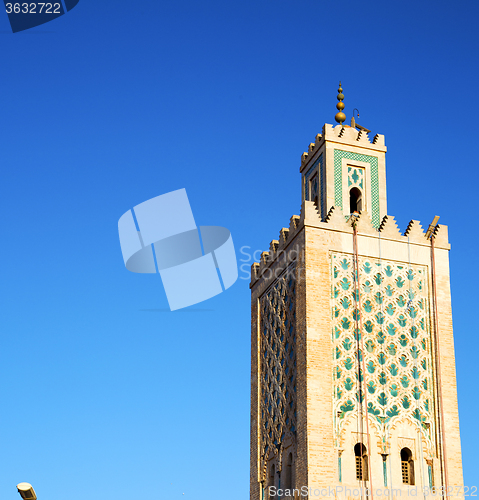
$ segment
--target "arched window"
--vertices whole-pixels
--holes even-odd
[[[411,450],[408,448],[403,448],[401,451],[401,465],[402,479],[404,484],[413,485],[415,484],[414,477],[414,463]]]
[[[274,487],[275,485],[275,466],[273,463],[271,466],[269,479],[268,484],[268,499],[273,500],[277,497],[276,496],[269,487]]]
[[[310,181],[310,200],[314,202],[317,207],[318,207],[318,191],[319,187],[318,176],[316,173]]]
[[[291,490],[293,489],[292,480],[292,472],[293,456],[290,452],[287,458],[284,473],[284,486],[282,483],[282,488],[285,490]]]
[[[362,209],[362,194],[358,187],[353,187],[350,191],[350,213],[356,212],[360,212]]]
[[[366,447],[361,443],[357,443],[354,448],[356,467],[356,479],[360,481],[366,481],[368,478],[368,460]]]

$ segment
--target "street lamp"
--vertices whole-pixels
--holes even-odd
[[[35,492],[31,484],[24,482],[17,484],[17,489],[23,500],[37,500],[37,497]]]

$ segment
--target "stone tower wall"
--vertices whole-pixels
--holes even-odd
[[[461,487],[463,483],[459,430],[448,260],[449,246],[446,226],[437,226],[434,236],[435,248],[437,323],[434,309],[431,245],[418,221],[411,221],[402,235],[391,216],[378,216],[386,206],[384,137],[378,135],[372,143],[352,129],[341,134],[341,129],[326,126],[302,158],[303,196],[301,215],[292,217],[289,228],[281,229],[279,240],[272,241],[269,252],[263,252],[260,264],[252,265],[251,500],[261,500],[263,487],[284,485],[287,480],[285,457],[293,451],[293,483],[296,488],[322,489],[339,487],[335,496],[354,498],[358,487],[393,488],[396,496],[410,496],[410,489],[443,485],[445,475],[442,463],[446,464],[449,487]],[[373,217],[365,210],[356,218],[348,218],[337,205],[339,190],[356,183],[367,193],[373,193],[374,167],[377,164],[378,198],[365,206],[377,211]],[[285,383],[285,393],[280,396],[276,393],[287,376],[281,364],[282,356],[291,355],[291,336],[283,335],[294,321],[295,385]],[[360,441],[368,447],[371,482],[357,482],[354,446]],[[415,470],[415,487],[402,482],[400,450],[406,447],[411,449]],[[364,354],[360,372],[368,404],[369,440],[365,413],[358,415],[358,366],[354,354],[359,348]],[[354,292],[354,272],[353,222],[357,231],[360,301]],[[308,201],[308,179],[316,173],[323,184],[319,185],[318,204]],[[267,373],[273,365],[281,372],[275,383],[270,385],[274,374]],[[442,428],[446,435],[446,460],[442,461]],[[293,268],[294,286],[288,285],[284,275]],[[282,410],[285,404],[295,404],[294,416]],[[338,147],[343,151],[340,166],[337,157]],[[355,335],[356,327],[363,331],[361,339]],[[273,464],[276,477],[272,480],[270,474]],[[280,312],[291,307],[289,314]],[[274,423],[274,432],[267,434]]]

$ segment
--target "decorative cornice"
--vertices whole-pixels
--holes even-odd
[[[378,231],[373,225],[369,213],[364,211],[347,219],[339,207],[332,206],[323,221],[314,202],[303,200],[300,216],[296,215],[292,216],[290,220],[289,228],[282,228],[278,240],[271,240],[269,251],[262,253],[260,263],[254,263],[251,267],[251,279],[250,288],[263,275],[264,271],[272,265],[280,256],[284,256],[285,250],[303,227],[314,227],[352,234],[352,224],[355,223],[358,235],[384,239],[397,242],[428,246],[430,243],[425,234],[419,221],[415,220],[410,221],[403,235],[401,234],[394,217],[387,215],[383,217]],[[450,249],[447,226],[438,225],[433,234],[435,247],[448,250]]]
[[[384,153],[388,150],[385,145],[385,137],[381,134],[376,134],[371,143],[368,134],[365,130],[358,130],[347,125],[343,126],[338,125],[334,126],[330,124],[323,124],[322,134],[317,134],[314,143],[310,143],[308,150],[301,155],[301,161],[300,172],[303,172],[311,163],[316,158],[316,154],[325,142],[332,142],[345,145],[360,147],[366,149]]]

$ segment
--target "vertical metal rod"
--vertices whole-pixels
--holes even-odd
[[[353,234],[355,255],[356,271],[357,298],[359,322],[359,333],[361,340],[362,370],[363,374],[364,394],[366,413],[367,443],[368,441],[368,471],[370,491],[371,500],[374,499],[373,491],[371,459],[370,432],[369,431],[368,404],[366,385],[366,375],[364,349],[364,343],[361,314],[361,300],[359,280],[359,267],[358,256],[357,233],[356,225],[354,222],[353,227]]]
[[[361,369],[359,325],[359,319],[356,314],[355,321],[355,330],[356,352],[357,369],[358,389],[358,394],[357,394],[359,409],[357,423],[357,432],[359,436],[359,444],[361,445],[359,459],[360,457],[360,483],[362,483],[361,492],[361,497],[362,499],[366,488],[366,479],[364,479],[364,469],[363,450],[364,418],[362,399]],[[356,309],[358,310],[358,302],[357,304],[358,295],[356,266],[356,245],[357,243],[355,229],[355,224],[353,224],[353,271],[354,293],[354,301]],[[369,451],[369,445],[368,443],[367,451]],[[370,468],[370,464],[369,464],[368,472]],[[356,456],[355,459],[357,461]]]
[[[447,459],[444,425],[444,415],[442,395],[441,370],[440,353],[438,340],[439,330],[438,322],[437,303],[436,272],[435,263],[434,240],[434,234],[431,237],[432,278],[433,284],[433,300],[434,312],[435,334],[434,338],[436,350],[437,367],[438,395],[440,411],[441,423],[442,450],[444,466],[444,481],[446,490],[443,494],[447,500],[449,489],[448,482]]]

